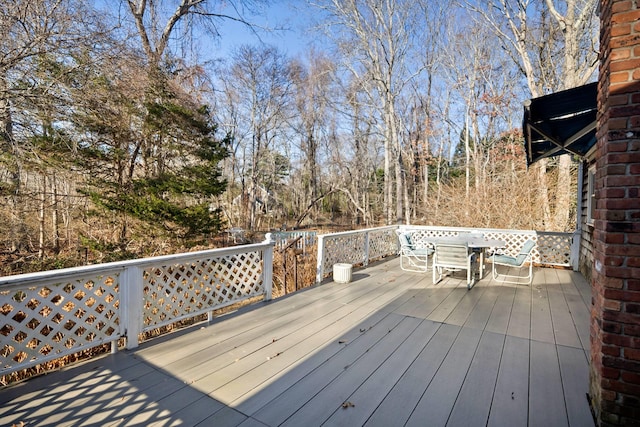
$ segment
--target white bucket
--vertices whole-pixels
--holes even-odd
[[[333,278],[334,282],[343,283],[349,283],[352,278],[352,265],[345,263],[338,263],[333,265]]]

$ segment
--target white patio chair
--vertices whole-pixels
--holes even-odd
[[[470,289],[475,284],[476,254],[472,251],[470,251],[468,245],[464,244],[445,244],[436,244],[432,261],[433,275],[433,285],[441,281],[445,274],[445,271],[454,271],[467,270],[467,288]]]
[[[532,240],[527,240],[523,245],[519,253],[516,257],[500,254],[495,254],[490,257],[492,264],[492,277],[497,280],[502,277],[504,283],[519,284],[532,284],[533,270],[532,252],[535,246],[535,242]],[[528,276],[511,275],[498,272],[496,266],[500,266],[521,269],[528,260],[529,266]],[[526,282],[523,281],[524,278]]]
[[[428,257],[433,254],[433,249],[430,247],[418,247],[412,242],[410,233],[398,230],[397,232],[400,246],[400,265],[402,270],[416,272],[426,272],[428,269]]]

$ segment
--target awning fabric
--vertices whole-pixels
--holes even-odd
[[[558,92],[526,101],[524,107],[523,129],[525,141],[525,148],[528,165],[544,158],[569,153],[584,157],[596,142],[595,132],[596,126],[597,100],[597,82],[575,88]]]

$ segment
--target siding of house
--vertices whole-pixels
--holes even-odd
[[[588,185],[590,168],[595,164],[595,160],[592,156],[583,162],[582,173],[582,186],[580,195],[581,199],[579,205],[581,208],[578,219],[581,225],[581,236],[579,252],[579,270],[589,283],[591,280],[591,273],[594,261],[593,251],[594,239],[594,229],[593,222],[588,221],[589,199],[589,187]]]

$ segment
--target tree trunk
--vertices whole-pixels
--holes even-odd
[[[568,228],[570,220],[570,209],[572,196],[571,175],[571,168],[572,160],[570,155],[563,155],[558,158],[558,175],[556,195],[556,204],[553,223],[556,231],[564,232],[569,231]]]
[[[44,256],[45,250],[45,212],[47,183],[45,173],[42,176],[41,190],[41,194],[39,202],[39,223],[38,246],[38,259],[42,260]]]
[[[53,199],[52,204],[52,219],[53,241],[53,249],[55,254],[58,255],[60,251],[60,239],[59,222],[58,201],[57,182],[55,172],[52,177],[51,188],[52,186],[52,195]]]

